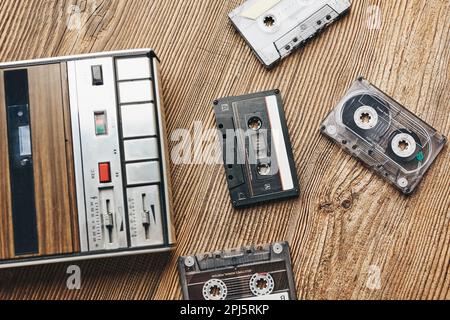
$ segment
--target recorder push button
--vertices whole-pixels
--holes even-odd
[[[110,163],[108,162],[106,163],[100,163],[99,166],[99,177],[100,183],[110,183],[111,181],[111,176]]]
[[[91,71],[92,69],[92,82],[93,86],[100,86],[104,84],[103,77],[103,73],[102,66],[100,65],[94,65],[96,66],[92,66]]]

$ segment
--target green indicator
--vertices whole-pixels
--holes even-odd
[[[420,162],[422,162],[424,159],[424,155],[422,151],[421,151],[417,154],[416,159]]]
[[[102,111],[103,112],[96,112],[94,113],[95,125],[95,132],[97,136],[100,135],[106,135],[107,133],[107,125],[106,112]]]
[[[105,135],[106,133],[106,129],[104,125],[97,125],[96,128],[96,134],[99,135]]]

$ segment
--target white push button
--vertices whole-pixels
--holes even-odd
[[[126,105],[121,107],[122,120],[123,136],[124,138],[128,138],[148,136],[157,136],[157,128],[156,121],[155,108],[153,104],[139,104],[137,105]]]
[[[95,65],[91,67],[92,77],[92,82],[93,86],[99,86],[104,84],[103,79],[103,73],[102,66],[100,65]]]
[[[128,140],[124,141],[124,152],[126,161],[134,161],[143,160],[158,159],[159,157],[158,143],[157,138],[151,138],[147,139]]]
[[[126,165],[127,181],[127,185],[134,185],[145,184],[158,183],[161,181],[160,172],[160,163],[155,161],[148,162],[129,164]]]
[[[144,102],[148,102],[153,101],[152,86],[150,80],[142,80],[138,81],[119,82],[119,99],[121,104],[130,103]]]
[[[117,72],[117,76],[119,81],[126,80],[130,80],[150,78],[151,77],[150,72],[150,59],[146,57],[138,57],[136,58],[121,58],[116,60]]]

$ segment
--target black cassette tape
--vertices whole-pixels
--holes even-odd
[[[218,127],[222,136],[223,157],[229,189],[233,205],[237,208],[268,201],[284,199],[299,196],[299,184],[281,98],[279,90],[265,92],[236,97],[228,97],[214,101],[214,108]]]
[[[180,279],[185,300],[296,300],[296,293],[288,242],[246,247],[238,249],[193,255],[180,258],[179,265]]]
[[[412,193],[445,145],[446,138],[366,80],[360,76],[355,82],[335,109],[331,112],[323,123],[321,129],[324,134],[336,141],[339,145],[368,166],[372,168],[384,178],[406,194]]]

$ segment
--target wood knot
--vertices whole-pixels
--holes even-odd
[[[341,206],[345,209],[347,210],[351,208],[352,206],[352,201],[347,199],[343,201],[342,200]]]

